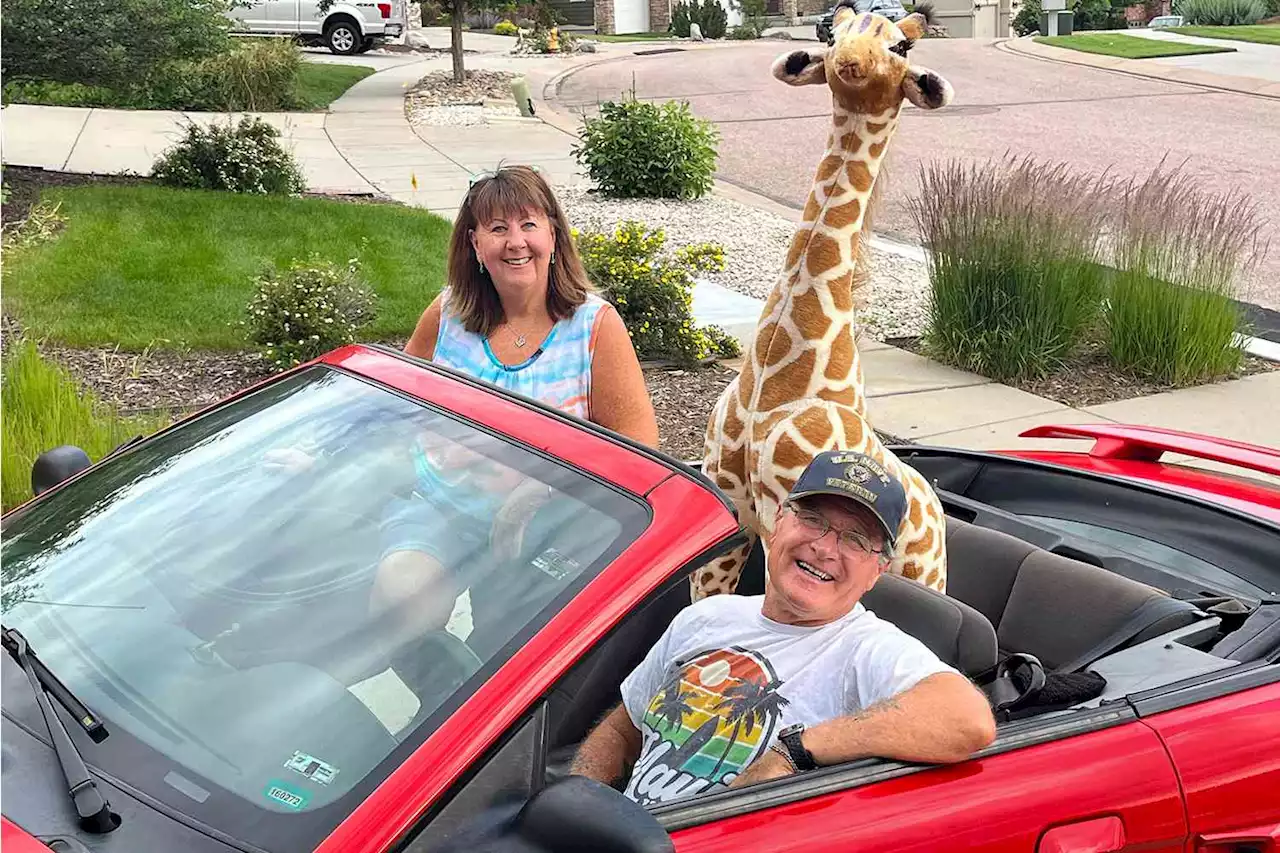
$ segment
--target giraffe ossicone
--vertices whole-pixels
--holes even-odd
[[[750,549],[758,537],[769,543],[780,507],[799,475],[818,452],[833,449],[855,450],[872,456],[905,486],[908,505],[889,570],[943,592],[946,585],[945,519],[937,495],[925,478],[886,449],[868,422],[862,370],[856,346],[854,290],[861,284],[865,219],[888,144],[896,132],[904,100],[922,109],[942,108],[952,100],[952,87],[936,73],[910,64],[906,56],[915,41],[924,36],[927,20],[916,12],[896,24],[876,14],[860,14],[844,3],[835,12],[831,48],[790,51],[773,62],[773,76],[789,85],[826,85],[832,94],[832,124],[827,147],[779,277],[766,302],[745,355],[743,370],[721,394],[709,418],[704,447],[704,470],[732,500],[749,535],[749,544],[709,564],[691,579],[693,599],[735,590]]]

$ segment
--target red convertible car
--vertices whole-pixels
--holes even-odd
[[[1203,851],[1280,851],[1280,487],[1280,452],[1141,427],[1040,427],[1034,434],[1092,441],[1088,451],[985,453],[903,444],[894,450],[936,483],[948,514],[949,595],[887,576],[863,600],[983,685],[1015,683],[993,744],[959,765],[927,766],[869,759],[644,810],[609,787],[565,774],[575,746],[618,697],[619,684],[688,600],[686,577],[741,540],[734,511],[698,470],[598,428],[387,348],[353,345],[264,383],[67,476],[3,518],[3,851],[321,851],[325,853],[455,850],[725,851]],[[491,513],[492,535],[476,541],[428,516],[422,524],[450,543],[463,592],[443,602],[446,627],[404,636],[371,594],[388,535],[416,498],[415,448],[451,463],[470,512]],[[1038,675],[1087,670],[1106,678],[1103,694],[1064,706],[1033,702]],[[1164,455],[1216,459],[1236,474],[1163,462]],[[739,593],[760,588],[759,554]]]

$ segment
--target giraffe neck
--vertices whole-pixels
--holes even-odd
[[[817,397],[853,406],[859,414],[866,415],[861,371],[854,342],[854,275],[861,245],[860,232],[888,142],[896,130],[900,105],[874,115],[854,114],[836,105],[830,137],[783,271],[764,308],[755,345],[751,354],[756,382],[756,410],[761,411],[801,399]]]

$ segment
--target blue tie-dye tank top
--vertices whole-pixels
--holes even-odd
[[[449,311],[447,289],[442,300],[441,320],[433,358],[434,362],[457,369],[484,381],[521,394],[586,420],[590,419],[591,368],[597,327],[603,310],[613,310],[608,302],[595,294],[589,294],[572,316],[556,323],[543,342],[541,348],[519,365],[504,365],[493,353],[486,338],[468,331]]]

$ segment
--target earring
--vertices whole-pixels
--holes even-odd
[[[554,249],[551,253],[550,258],[550,265],[555,265],[556,261],[555,258],[555,254]]]
[[[485,272],[485,268],[483,263],[477,254],[477,261],[479,268],[480,273],[483,275]]]

